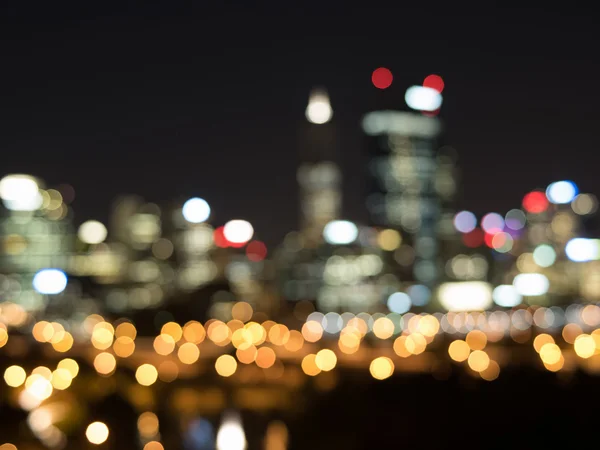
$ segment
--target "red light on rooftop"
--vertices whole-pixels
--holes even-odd
[[[431,88],[441,93],[443,91],[445,84],[443,80],[439,75],[432,74],[428,76],[424,79],[423,86],[426,87]]]
[[[537,214],[545,211],[548,207],[549,203],[545,193],[538,191],[534,191],[525,195],[522,203],[525,210],[529,213]]]
[[[390,70],[383,67],[381,67],[373,71],[372,78],[372,82],[374,86],[380,89],[386,89],[391,85],[393,80],[393,76]]]

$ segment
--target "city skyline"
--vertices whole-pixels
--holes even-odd
[[[184,8],[170,7],[135,10],[124,6],[119,21],[84,8],[66,15],[58,6],[45,16],[43,10],[27,12],[13,5],[4,33],[20,27],[7,56],[0,110],[5,126],[0,145],[8,155],[2,171],[33,173],[53,184],[69,183],[77,187],[78,199],[88,199],[78,209],[78,221],[107,218],[110,201],[119,194],[134,193],[159,203],[179,195],[207,197],[224,220],[238,212],[279,241],[297,222],[298,211],[286,200],[297,197],[295,174],[298,158],[297,139],[310,89],[321,85],[328,88],[341,138],[339,159],[344,173],[344,211],[349,220],[364,221],[367,217],[361,202],[366,188],[359,180],[365,159],[359,120],[366,113],[383,105],[400,107],[404,90],[431,73],[440,73],[447,83],[445,108],[441,116],[447,131],[443,141],[457,150],[462,171],[463,194],[457,209],[472,209],[479,214],[512,209],[524,192],[560,179],[572,179],[586,192],[595,192],[595,176],[589,165],[578,162],[596,158],[593,148],[600,139],[592,126],[598,115],[587,80],[598,63],[586,53],[589,46],[588,29],[570,18],[560,18],[551,11],[542,12],[536,23],[545,30],[559,23],[566,32],[553,35],[543,33],[529,44],[520,44],[540,32],[527,24],[532,12],[520,11],[521,17],[508,34],[494,34],[501,29],[487,14],[428,16],[428,40],[413,40],[411,32],[420,35],[418,25],[403,22],[397,35],[390,23],[411,14],[423,18],[423,9],[391,10],[389,16],[377,14],[377,21],[360,23],[357,11],[347,10],[347,21],[336,18],[335,8],[321,10],[317,24],[300,47],[289,39],[309,31],[295,25],[284,31],[276,24],[278,59],[267,58],[263,45],[272,37],[267,33],[250,33],[243,43],[226,35],[207,53],[205,38],[221,23],[207,24],[201,9],[183,18]],[[395,77],[391,88],[380,92],[370,84],[371,71],[380,66],[390,67]],[[241,10],[217,8],[205,12],[249,31]],[[38,71],[24,54],[37,55],[49,79],[32,89],[27,80]],[[362,29],[344,45],[327,34],[329,30],[347,35],[351,28]],[[278,17],[277,10],[251,14],[259,25]],[[272,204],[281,204],[279,221],[267,220]],[[235,45],[244,47],[257,59],[252,70],[247,69],[249,60]],[[162,26],[156,34],[151,25],[160,12]],[[468,40],[469,33],[481,33],[482,40]],[[583,59],[564,54],[566,45]],[[89,17],[84,29],[75,18]],[[496,169],[483,174],[478,168],[492,166]],[[510,16],[511,11],[497,11],[499,18]],[[98,76],[85,77],[97,68],[102,68]],[[122,82],[110,74],[119,71]],[[217,175],[223,168],[229,175]]]

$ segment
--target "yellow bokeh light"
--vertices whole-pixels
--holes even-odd
[[[179,368],[175,362],[171,361],[163,361],[158,368],[158,375],[161,381],[167,382],[169,383],[177,379],[179,375]]]
[[[157,435],[159,431],[159,422],[158,418],[155,413],[149,412],[143,412],[139,417],[137,423],[137,428],[141,438],[150,439]]]
[[[68,352],[72,348],[74,341],[73,336],[68,332],[64,332],[60,341],[52,342],[52,345],[55,351],[62,353]]]
[[[270,367],[274,364],[276,360],[276,356],[274,350],[268,347],[262,347],[258,349],[255,361],[256,365],[261,368],[266,369]]]
[[[380,232],[377,237],[377,243],[382,250],[388,251],[392,251],[397,249],[401,244],[402,240],[401,236],[399,232],[393,229],[385,229]]]
[[[97,372],[102,375],[109,375],[113,373],[116,368],[116,360],[114,356],[110,353],[106,352],[102,352],[97,355],[94,360],[94,367]]]
[[[53,327],[53,331],[52,336],[49,340],[50,343],[54,344],[59,342],[62,340],[65,333],[65,330],[62,324],[56,322],[52,322],[51,325]]]
[[[137,335],[137,331],[135,326],[129,322],[123,322],[116,327],[115,334],[116,338],[125,337],[132,339],[130,340],[135,340]]]
[[[4,328],[0,328],[0,348],[4,347],[8,341],[8,337],[9,338],[7,330]]]
[[[220,355],[215,362],[215,368],[217,372],[220,376],[227,377],[231,376],[236,372],[237,368],[237,362],[233,356],[229,355]]]
[[[112,345],[114,336],[110,329],[103,326],[101,326],[107,322],[101,322],[95,326],[92,335],[91,342],[94,347],[100,350],[106,350]]]
[[[475,350],[469,355],[468,360],[468,364],[470,368],[476,372],[482,372],[488,368],[490,363],[490,359],[487,353],[481,350]]]
[[[431,337],[435,336],[438,332],[440,327],[440,323],[436,317],[432,315],[426,315],[424,316],[414,316],[420,318],[416,331],[425,336],[426,337]]]
[[[233,305],[231,313],[233,319],[239,320],[243,322],[248,322],[252,318],[253,312],[253,308],[249,303],[245,302],[238,302]]]
[[[589,358],[595,354],[596,350],[596,343],[594,339],[591,335],[585,334],[581,334],[575,339],[574,346],[575,353],[580,357],[585,359]]]
[[[97,445],[104,443],[108,438],[109,434],[109,430],[105,423],[99,422],[94,422],[87,426],[86,433],[86,437],[90,443]]]
[[[162,326],[161,331],[161,335],[167,335],[171,336],[175,343],[182,339],[183,329],[178,323],[174,322],[168,322]]]
[[[39,366],[35,368],[34,368],[32,372],[32,375],[39,375],[46,379],[46,380],[50,381],[52,377],[52,371],[47,367],[43,366]]]
[[[57,368],[52,374],[51,382],[53,387],[58,390],[63,390],[67,389],[71,385],[73,378],[71,375],[70,371],[64,368]]]
[[[271,327],[268,333],[268,337],[270,342],[277,346],[281,346],[286,344],[290,337],[290,332],[287,326],[279,324],[280,325],[275,325]]]
[[[356,331],[352,332],[342,332],[339,339],[338,344],[339,350],[346,354],[352,354],[357,352],[359,348],[361,342],[361,338],[360,334]]]
[[[186,342],[179,348],[177,354],[180,361],[185,364],[192,364],[198,361],[200,355],[200,351],[197,345],[190,342]]]
[[[307,375],[311,376],[315,376],[321,373],[321,369],[317,366],[316,361],[316,354],[307,354],[303,359],[301,365],[302,371]]]
[[[487,344],[487,337],[483,331],[477,330],[471,330],[466,336],[465,340],[467,344],[471,350],[483,350]]]
[[[373,334],[380,339],[387,339],[393,335],[394,331],[394,325],[392,321],[386,317],[380,317],[374,322],[373,327]]]
[[[388,378],[393,374],[395,367],[393,362],[390,358],[384,357],[378,357],[373,360],[370,364],[369,370],[374,379],[382,380]]]
[[[307,321],[302,327],[302,334],[304,339],[309,342],[317,342],[322,337],[323,333],[323,329],[322,325],[318,322],[314,321]]]
[[[0,450],[18,450],[18,448],[13,444],[9,443],[5,443],[5,444],[0,445]]]
[[[267,335],[267,331],[264,326],[258,323],[254,322],[248,322],[245,327],[252,335],[252,343],[256,346],[260,345],[266,341]]]
[[[135,374],[136,379],[139,384],[143,386],[150,386],[156,382],[158,375],[158,371],[153,365],[145,363],[138,367]]]
[[[26,380],[25,384],[27,392],[33,397],[39,401],[43,401],[51,396],[53,391],[53,387],[50,381],[39,374],[31,374]]]
[[[43,343],[48,342],[51,337],[53,333],[53,329],[51,325],[46,321],[39,321],[33,326],[32,330],[32,334],[35,340]],[[45,331],[47,326],[51,326],[50,327],[47,334]]]
[[[427,344],[425,337],[419,333],[412,333],[406,337],[405,346],[406,348],[411,354],[416,355],[423,353],[425,351]]]
[[[71,375],[72,378],[74,378],[78,375],[79,371],[79,366],[75,360],[69,358],[65,358],[58,363],[57,368],[61,369],[65,369],[69,371]]]
[[[220,321],[214,321],[208,326],[207,331],[207,335],[211,341],[220,346],[224,346],[230,344],[231,340],[232,333],[230,328],[224,323]]]
[[[164,450],[164,447],[160,442],[156,441],[151,441],[147,443],[146,443],[142,450]]]
[[[547,343],[553,343],[555,342],[553,337],[548,334],[544,333],[541,334],[535,337],[533,344],[535,350],[538,354],[540,352],[543,345]]]
[[[396,354],[401,357],[406,358],[412,355],[412,354],[406,347],[406,336],[400,336],[395,340],[393,345],[393,349]]]
[[[490,360],[487,368],[480,372],[479,373],[482,379],[486,380],[487,381],[492,381],[498,378],[500,372],[500,368],[497,362],[492,360]]]
[[[455,361],[462,362],[468,359],[470,352],[470,347],[465,341],[461,340],[455,340],[449,345],[448,350],[449,356]]]
[[[256,348],[253,344],[243,349],[239,347],[236,352],[236,356],[239,361],[244,364],[250,364],[255,361],[258,353]]]
[[[242,350],[251,346],[253,346],[253,342],[254,338],[252,332],[245,328],[240,328],[233,332],[231,340],[234,347]]]
[[[199,344],[204,341],[206,334],[204,327],[199,322],[195,321],[189,321],[184,325],[183,332],[183,336],[186,341],[196,344]]]
[[[291,352],[295,352],[301,350],[304,344],[304,339],[301,332],[295,330],[291,330],[290,333],[289,338],[284,345],[285,349]]]
[[[130,356],[134,353],[135,349],[135,341],[131,337],[127,336],[120,336],[114,341],[113,347],[114,353],[118,356],[122,358],[126,358]]]
[[[552,372],[557,372],[561,370],[564,366],[565,360],[562,354],[560,354],[559,358],[556,362],[552,363],[548,363],[544,362],[544,365],[546,369]]]
[[[576,338],[583,332],[580,326],[574,323],[569,323],[563,328],[562,333],[563,338],[567,343],[572,344],[574,343]]]
[[[326,372],[333,370],[337,363],[337,356],[332,350],[328,349],[323,349],[316,353],[315,363],[320,370]]]
[[[541,347],[540,352],[540,357],[545,364],[551,365],[555,364],[561,359],[562,353],[560,349],[556,344],[552,343],[546,343]]]
[[[25,381],[27,376],[25,370],[21,367],[17,365],[14,365],[7,368],[4,373],[4,379],[7,385],[11,387],[18,387],[22,385]]]
[[[155,338],[153,343],[153,347],[156,353],[160,355],[165,356],[170,354],[174,351],[175,347],[175,340],[171,335],[167,334],[161,334]]]

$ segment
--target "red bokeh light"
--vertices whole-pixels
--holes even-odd
[[[432,74],[428,76],[424,79],[423,86],[426,87],[431,88],[441,93],[443,91],[445,84],[443,80],[439,75]]]
[[[384,67],[380,67],[373,72],[372,77],[372,82],[374,86],[380,89],[386,89],[391,85],[393,80],[393,76],[390,70]]]
[[[522,203],[524,208],[527,212],[537,214],[545,211],[548,207],[549,203],[545,193],[538,191],[534,191],[525,195]]]
[[[433,117],[438,116],[441,110],[439,107],[437,110],[433,111],[422,111],[422,114],[425,116],[429,117]]]
[[[493,240],[496,233],[492,232],[490,233],[485,233],[485,235],[484,240],[486,245],[490,248],[494,248],[493,244]]]
[[[253,241],[248,244],[246,250],[246,254],[249,260],[256,262],[261,261],[265,259],[267,255],[267,247],[263,242],[259,241]]]
[[[224,226],[223,226],[216,228],[213,233],[213,238],[216,246],[221,248],[225,248],[230,246],[230,245],[229,241],[225,238],[224,233]]]
[[[477,228],[468,233],[463,234],[462,238],[463,242],[467,247],[474,248],[478,247],[482,245],[484,241],[484,232],[480,229]]]

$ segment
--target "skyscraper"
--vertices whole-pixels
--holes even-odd
[[[370,163],[370,191],[367,198],[367,206],[372,226],[392,228],[399,230],[403,237],[404,245],[397,250],[396,258],[410,263],[410,271],[408,275],[412,281],[432,289],[441,276],[438,233],[443,230],[442,211],[447,198],[451,198],[455,188],[451,169],[441,166],[436,154],[437,146],[436,140],[441,130],[440,121],[436,118],[409,112],[393,111],[376,111],[365,115],[362,128],[369,137]]]

